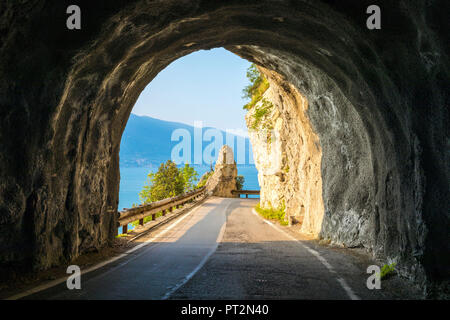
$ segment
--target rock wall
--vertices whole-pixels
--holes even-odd
[[[281,76],[275,72],[259,67],[260,71],[269,81],[270,86],[262,97],[273,104],[272,112],[263,119],[263,123],[269,123],[270,130],[260,126],[252,130],[252,124],[255,111],[262,102],[261,101],[247,113],[246,118],[256,166],[258,170],[258,179],[261,190],[261,206],[266,208],[273,207],[280,208],[284,205],[287,221],[302,224],[302,232],[318,236],[321,229],[324,210],[322,198],[321,160],[322,154],[319,139],[313,130],[306,112],[308,108],[308,101],[295,87],[283,80]]]
[[[81,1],[82,30],[66,30],[66,9],[71,3],[67,1],[0,1],[0,265],[12,268],[24,267],[41,269],[70,260],[82,253],[104,246],[114,237],[120,175],[118,157],[121,136],[132,108],[141,91],[163,69],[174,60],[196,50],[223,47],[265,68],[276,72],[308,101],[307,114],[313,130],[318,136],[322,153],[321,170],[324,213],[320,236],[351,246],[363,246],[385,261],[395,260],[402,273],[425,285],[428,280],[441,281],[450,278],[450,243],[447,238],[450,227],[450,190],[449,75],[448,22],[449,2],[444,0],[377,1],[382,10],[382,30],[367,30],[366,25],[368,1],[287,1],[282,0],[218,1],[149,1],[145,0],[115,1]]]

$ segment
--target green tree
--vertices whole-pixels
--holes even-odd
[[[237,190],[242,190],[244,185],[244,180],[245,182],[244,176],[240,175],[239,174],[236,178],[236,186]]]
[[[182,194],[185,189],[185,181],[183,175],[177,167],[175,163],[169,160],[165,163],[162,163],[156,173],[149,173],[148,176],[147,184],[140,193],[139,196],[143,203],[148,203],[176,196]]]
[[[185,183],[184,191],[186,192],[192,190],[196,185],[197,180],[198,178],[198,174],[193,167],[191,167],[187,162],[184,167],[181,170],[182,175]]]

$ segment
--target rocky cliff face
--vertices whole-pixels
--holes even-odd
[[[69,30],[65,28],[67,1],[0,1],[0,264],[9,267],[46,268],[72,259],[80,254],[106,245],[114,237],[119,183],[119,149],[121,136],[132,108],[141,91],[160,71],[177,58],[201,49],[223,47],[279,75],[282,81],[271,76],[274,90],[282,92],[280,100],[292,96],[280,112],[280,136],[286,138],[286,162],[279,167],[288,179],[296,170],[299,183],[291,193],[299,205],[321,205],[311,194],[321,187],[300,185],[314,179],[319,165],[322,185],[323,217],[319,235],[349,246],[363,246],[385,261],[396,261],[401,272],[424,285],[430,280],[441,281],[450,278],[450,240],[450,201],[449,95],[448,0],[378,1],[382,11],[382,27],[379,31],[366,29],[368,1],[292,1],[276,0],[232,1],[151,1],[143,0],[82,2],[82,30]],[[288,125],[293,132],[308,134],[309,127],[295,126],[288,116],[301,121],[303,108],[320,143],[316,147],[312,133],[302,147],[321,159],[292,159],[300,153],[289,149],[289,144],[302,146],[300,136],[283,136],[282,127]],[[318,222],[307,220],[309,208],[300,209],[290,206],[290,214],[304,217],[305,228],[316,234]],[[308,103],[297,103],[297,109],[286,106],[305,97]]]
[[[261,189],[261,206],[265,208],[273,207],[278,208],[285,206],[286,218],[291,223],[302,223],[302,232],[318,236],[321,229],[324,210],[322,198],[321,160],[322,156],[319,139],[313,130],[307,116],[308,102],[306,98],[299,93],[297,89],[285,81],[275,72],[260,67],[260,71],[269,81],[270,86],[263,95],[263,99],[271,102],[273,106],[270,111],[256,128],[252,129],[256,109],[261,105],[261,101],[247,113],[246,120],[252,145],[255,162],[258,172],[258,178]]]

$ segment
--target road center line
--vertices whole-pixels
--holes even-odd
[[[190,273],[181,281],[166,293],[162,298],[162,300],[166,300],[177,290],[186,283],[201,269],[212,254],[216,251],[218,246],[222,239],[225,231],[226,223],[226,219],[222,226],[219,233],[215,244],[209,251],[193,271]],[[230,202],[225,208],[225,215],[232,202]]]
[[[260,219],[278,231],[282,233],[289,238],[295,241],[314,256],[333,274],[337,274],[333,267],[331,266],[325,258],[321,256],[319,252],[311,248],[303,243],[302,242],[267,220],[262,218],[256,211],[253,207],[252,213]],[[348,295],[350,299],[355,300],[360,300],[360,297],[356,295],[344,279],[340,277],[336,278],[337,281]]]

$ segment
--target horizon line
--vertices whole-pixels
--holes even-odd
[[[240,128],[235,128],[233,129],[229,128],[225,129],[212,126],[202,126],[202,128],[210,128],[220,130],[226,132],[228,131],[226,130],[232,130],[229,132],[236,136],[239,136],[244,138],[249,139],[248,132],[248,128],[244,129]],[[182,124],[194,128],[197,127],[193,124],[185,123],[186,122],[175,121],[158,118],[144,114],[139,114],[133,112],[133,111],[129,114],[131,115],[132,114],[139,117],[145,117],[161,121],[173,123],[177,123]],[[239,131],[240,130],[244,131],[244,135],[235,132],[235,131]],[[203,120],[198,120],[201,121]]]

